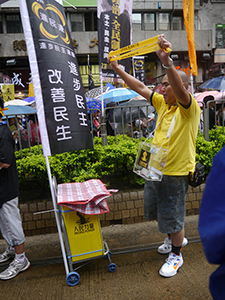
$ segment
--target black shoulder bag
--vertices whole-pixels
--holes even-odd
[[[189,185],[193,186],[191,187],[196,187],[205,182],[206,177],[205,174],[205,167],[204,165],[200,163],[196,163],[195,168],[195,169],[194,173],[189,173]]]

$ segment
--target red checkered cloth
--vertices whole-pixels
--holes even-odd
[[[111,196],[110,192],[116,192],[119,190],[107,190],[105,184],[100,180],[92,179],[85,182],[79,183],[71,183],[59,184],[57,187],[57,204],[64,206],[82,213],[91,215],[107,213],[109,210],[106,200],[107,197]]]

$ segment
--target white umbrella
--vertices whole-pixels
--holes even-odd
[[[18,99],[13,99],[15,100],[11,100],[9,101],[4,103],[4,106],[17,105],[22,106],[29,105],[29,103],[25,101]]]

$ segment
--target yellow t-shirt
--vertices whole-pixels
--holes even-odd
[[[200,118],[200,108],[198,104],[190,93],[191,101],[189,108],[185,108],[178,102],[173,106],[169,110],[168,104],[166,104],[163,96],[157,93],[153,93],[151,99],[152,103],[156,110],[158,114],[157,122],[156,126],[157,130],[155,132],[154,136],[153,143],[166,149],[168,149],[168,138],[165,139],[166,136],[173,117],[176,114],[175,124],[170,138],[169,145],[169,153],[167,161],[164,172],[164,175],[179,176],[188,175],[190,171],[193,172],[195,167],[195,143],[197,135]],[[157,126],[160,121],[159,127]],[[162,118],[163,114],[165,116]]]

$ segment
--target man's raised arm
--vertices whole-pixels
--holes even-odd
[[[158,56],[162,64],[166,71],[170,85],[171,86],[176,99],[178,101],[185,107],[188,107],[190,103],[190,97],[188,92],[187,91],[187,87],[188,83],[183,81],[175,68],[172,60],[170,57],[170,53],[168,53],[162,50],[157,50],[156,53]],[[171,48],[171,43],[169,42],[165,39],[163,34],[159,36],[159,45],[162,49]]]
[[[111,62],[110,63],[112,68],[124,81],[131,89],[135,91],[141,95],[149,101],[152,93],[152,91],[140,81],[120,68],[120,67],[117,62],[118,61],[113,61]]]

